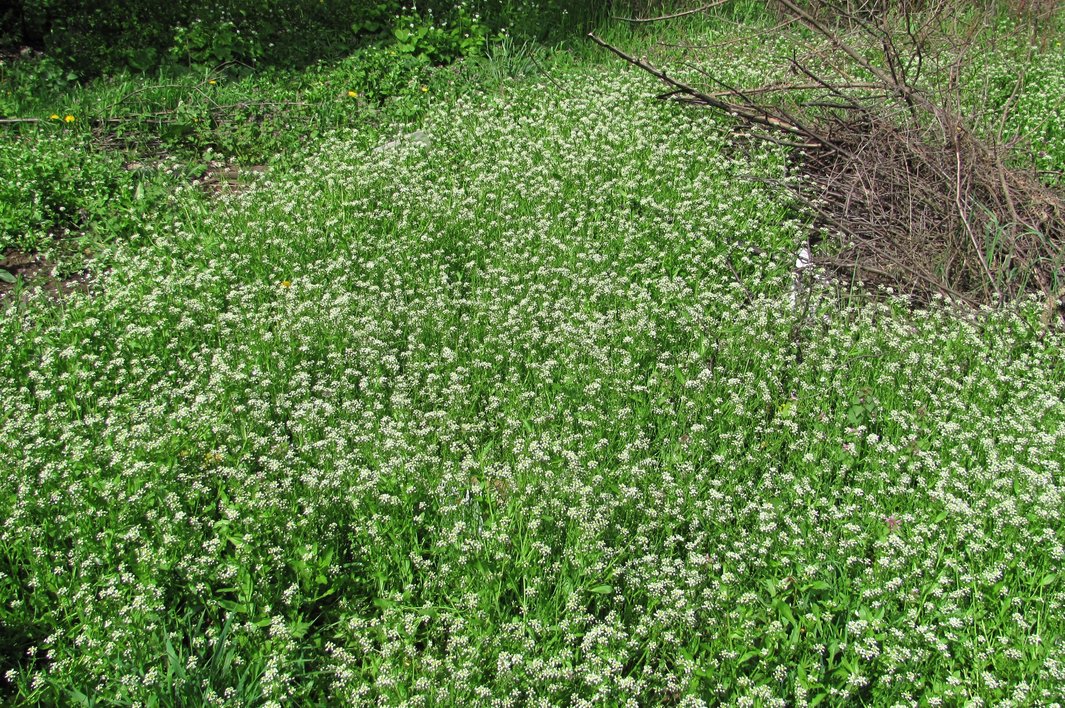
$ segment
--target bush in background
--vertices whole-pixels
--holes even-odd
[[[302,64],[352,48],[359,36],[382,29],[387,16],[399,7],[392,1],[369,2],[354,0],[230,0],[221,3],[208,0],[16,0],[14,13],[18,20],[17,40],[43,50],[88,77],[116,69],[150,70],[176,59],[188,63],[219,64],[230,60],[251,63]]]
[[[582,28],[602,16],[610,0],[471,0],[459,4],[433,0],[407,3],[394,0],[112,0],[16,0],[2,15],[6,29],[0,41],[9,45],[27,44],[48,54],[84,78],[122,69],[145,71],[170,63],[215,66],[228,62],[297,66],[346,53],[371,36],[395,40],[402,46],[415,45],[433,61],[447,61],[481,47],[488,33],[508,32],[522,39],[539,40],[559,37],[569,29]],[[411,35],[403,37],[404,25],[413,25]]]

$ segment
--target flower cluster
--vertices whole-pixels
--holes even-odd
[[[363,149],[364,135],[333,135],[298,173],[261,178],[256,188],[209,201],[190,190],[180,195],[184,218],[144,224],[138,248],[119,246],[110,271],[60,305],[34,293],[0,318],[0,450],[9,470],[0,481],[0,618],[22,645],[7,687],[29,702],[63,703],[76,693],[119,703],[489,705],[806,705],[818,702],[1050,704],[1065,686],[1062,469],[1065,456],[1063,336],[1037,330],[1040,304],[966,315],[942,301],[920,312],[886,296],[879,304],[843,304],[832,286],[816,284],[795,304],[791,266],[803,226],[769,181],[789,178],[777,149],[737,153],[715,118],[646,99],[654,87],[642,77],[589,72],[436,107],[422,138]]]

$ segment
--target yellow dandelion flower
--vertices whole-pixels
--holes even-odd
[[[74,116],[68,114],[63,119],[66,123],[70,123],[75,121],[76,120]]]
[[[421,91],[424,93],[429,91],[429,89],[428,87],[423,85],[422,87],[421,85]]]
[[[347,93],[348,97],[354,98],[358,96],[357,92],[353,90],[349,90]]]
[[[53,120],[59,120],[60,118],[61,117],[57,114],[54,114],[54,113],[50,115],[50,119]]]
[[[284,280],[280,282],[280,287],[284,288],[288,288],[292,285],[291,281],[287,280]]]

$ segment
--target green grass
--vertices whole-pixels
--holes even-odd
[[[0,659],[10,702],[65,705],[627,705],[1054,704],[1065,689],[1062,462],[1065,457],[1063,334],[1041,329],[1042,302],[1021,302],[1003,311],[966,313],[943,301],[919,312],[890,297],[870,306],[843,300],[816,281],[794,305],[792,268],[805,223],[762,178],[788,178],[783,152],[732,148],[726,119],[654,101],[655,83],[610,61],[562,47],[549,57],[510,45],[490,60],[411,76],[400,99],[366,107],[347,95],[355,65],[325,67],[297,76],[153,91],[154,81],[82,95],[84,111],[143,86],[143,111],[216,89],[227,104],[269,82],[316,106],[292,113],[319,127],[246,190],[210,198],[184,181],[137,218],[94,267],[90,291],[58,300],[32,288],[0,314],[0,520]],[[267,139],[247,138],[247,159],[259,160],[301,138],[295,129]],[[169,147],[184,165],[207,148],[191,137]],[[749,79],[759,65],[739,60],[718,69],[729,80]],[[609,29],[636,48],[654,37]]]
[[[431,67],[425,59],[400,56],[386,46],[362,48],[343,61],[299,71],[265,71],[253,74],[236,64],[213,71],[173,70],[153,76],[116,75],[79,86],[51,73],[49,59],[25,60],[0,72],[0,113],[25,121],[1,126],[5,139],[0,148],[0,253],[12,247],[24,251],[71,251],[59,247],[72,240],[99,252],[114,238],[128,238],[135,229],[128,220],[116,224],[115,212],[145,214],[156,208],[158,199],[181,184],[203,177],[212,165],[228,162],[292,169],[323,137],[340,128],[357,130],[361,146],[376,144],[402,124],[416,126],[435,103],[444,102],[471,83],[463,68]],[[501,79],[477,72],[475,79],[484,89]]]

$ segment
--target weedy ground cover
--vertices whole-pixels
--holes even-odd
[[[91,259],[98,271],[106,270],[112,242],[137,243],[139,222],[169,213],[172,192],[183,184],[196,183],[210,191],[223,183],[236,187],[245,174],[298,166],[322,136],[341,127],[357,126],[358,146],[378,145],[402,125],[416,126],[432,105],[469,89],[490,90],[505,76],[523,71],[512,62],[513,43],[508,40],[492,47],[492,58],[477,58],[456,66],[433,66],[426,56],[404,54],[390,44],[367,46],[332,64],[323,63],[298,71],[267,70],[252,72],[235,63],[197,72],[175,67],[152,76],[124,74],[102,77],[82,87],[54,74],[54,63],[47,57],[31,57],[0,63],[0,113],[18,118],[3,118],[0,163],[0,295],[32,283],[61,290],[82,277]]]
[[[37,289],[9,302],[0,319],[0,519],[0,601],[5,695],[17,703],[169,705],[579,705],[1054,704],[1065,690],[1062,463],[1065,458],[1063,334],[1042,324],[1043,302],[1021,301],[1000,310],[967,311],[940,299],[920,311],[891,296],[865,305],[816,280],[796,299],[792,264],[806,224],[768,180],[790,179],[782,148],[735,148],[725,119],[655,102],[649,78],[564,51],[529,75],[427,104],[414,125],[343,123],[308,141],[300,159],[213,198],[184,183],[136,222],[136,238],[114,239],[87,292],[56,299]],[[728,69],[737,84],[762,70],[757,57]],[[507,67],[527,66],[516,49]]]

